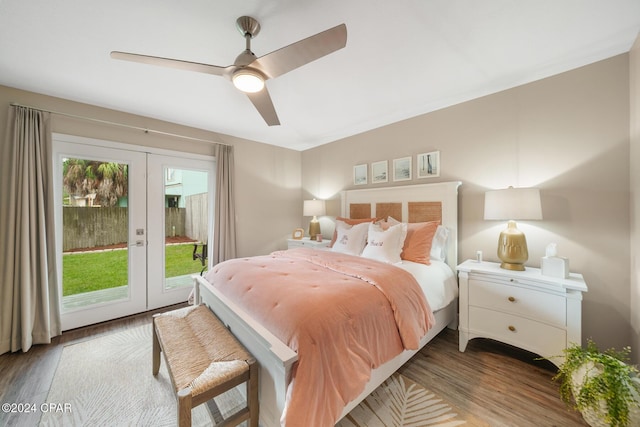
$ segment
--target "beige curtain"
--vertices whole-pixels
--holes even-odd
[[[235,213],[235,198],[233,182],[234,166],[233,147],[225,145],[217,144],[215,149],[216,165],[216,193],[214,210],[213,265],[228,259],[236,258],[236,236]]]
[[[0,354],[21,349],[26,353],[33,344],[50,343],[51,338],[61,333],[54,237],[54,205],[51,164],[51,134],[49,124],[49,113],[12,105],[9,109],[9,119],[5,138],[2,142],[2,178],[3,200],[0,209],[0,239],[4,252],[0,257]]]

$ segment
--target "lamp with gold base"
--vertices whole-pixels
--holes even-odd
[[[321,234],[320,225],[317,216],[325,215],[326,210],[325,207],[325,201],[313,199],[314,200],[305,200],[303,204],[303,216],[311,216],[313,217],[309,225],[309,232],[310,240],[317,240],[316,236]]]
[[[533,188],[516,188],[510,187],[506,189],[489,191],[485,193],[484,220],[508,220],[507,228],[500,233],[497,251],[498,258],[502,261],[500,268],[519,271],[525,270],[524,264],[528,259],[528,249],[524,233],[518,229],[515,220],[542,220],[542,214],[539,189]]]

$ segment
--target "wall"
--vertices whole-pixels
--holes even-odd
[[[640,246],[639,242],[640,210],[640,34],[629,54],[630,60],[630,142],[631,198],[631,229],[630,233],[631,239],[631,292],[630,296],[631,306],[631,316],[632,336],[631,345],[633,349],[640,349],[640,261],[639,256]],[[635,351],[633,363],[640,364],[640,351]]]
[[[303,196],[332,198],[333,215],[338,213],[339,190],[353,188],[352,169],[355,164],[413,156],[415,169],[415,154],[440,150],[441,176],[437,178],[415,179],[401,185],[438,181],[461,180],[459,211],[459,261],[474,257],[477,250],[483,250],[485,260],[496,260],[497,239],[504,223],[483,220],[484,191],[512,186],[541,188],[544,221],[520,222],[520,228],[527,234],[530,256],[527,266],[538,266],[547,244],[554,241],[558,244],[559,254],[570,259],[571,271],[582,272],[590,289],[583,300],[583,339],[590,336],[603,347],[630,345],[629,159],[629,56],[625,54],[575,70],[367,132],[303,152],[302,159]],[[322,224],[325,237],[331,232],[331,222],[324,218]]]
[[[286,247],[286,239],[299,221],[301,214],[300,188],[301,182],[300,170],[301,158],[300,152],[152,119],[12,88],[0,86],[0,144],[3,144],[10,102],[34,107],[163,131],[233,145],[236,170],[234,180],[237,198],[236,210],[238,229],[237,235],[239,256],[264,254]],[[52,127],[55,132],[199,154],[213,155],[212,144],[149,133],[52,114]],[[4,160],[0,158],[0,170],[5,169]]]

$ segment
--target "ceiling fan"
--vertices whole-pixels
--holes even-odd
[[[340,49],[346,46],[347,31],[344,23],[257,58],[251,50],[251,39],[257,36],[260,31],[260,23],[255,19],[248,16],[242,16],[236,20],[236,27],[244,37],[246,41],[246,49],[238,56],[233,64],[225,67],[160,57],[115,51],[111,51],[111,57],[115,59],[124,60],[216,75],[224,77],[232,81],[235,87],[246,93],[255,107],[269,126],[279,125],[280,123],[268,91],[265,85],[266,80],[277,77]]]

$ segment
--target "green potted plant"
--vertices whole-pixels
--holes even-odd
[[[589,340],[585,349],[575,344],[564,350],[565,358],[553,380],[560,383],[560,396],[567,405],[581,412],[586,422],[591,426],[612,426],[623,427],[640,425],[640,380],[637,367],[627,363],[631,349],[627,346],[621,351],[610,349],[600,353],[594,342]]]

